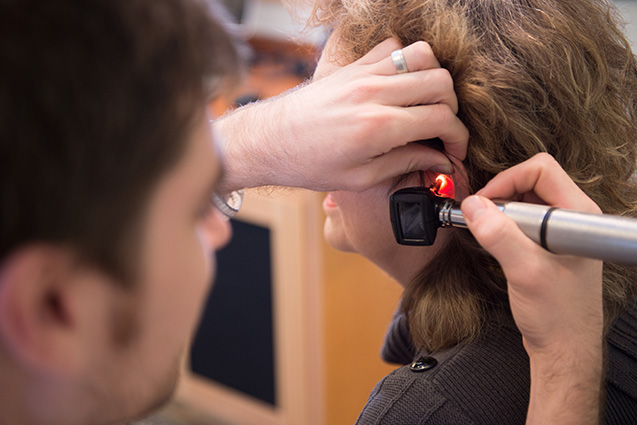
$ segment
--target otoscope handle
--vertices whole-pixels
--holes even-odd
[[[630,265],[637,265],[637,219],[610,215],[583,213],[540,205],[517,202],[496,202],[500,210],[515,222],[526,236],[553,253],[571,255]],[[457,202],[453,202],[453,206],[448,202],[439,209],[439,216],[442,227],[448,226],[467,227]]]

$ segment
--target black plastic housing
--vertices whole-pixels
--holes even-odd
[[[398,243],[404,245],[429,246],[434,243],[439,225],[438,210],[439,209],[437,200],[442,199],[434,193],[429,188],[421,187],[412,187],[398,190],[390,196],[390,218],[395,238]]]

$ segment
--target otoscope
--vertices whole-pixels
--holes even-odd
[[[604,261],[637,266],[637,219],[603,214],[594,214],[578,212],[542,205],[511,201],[495,202],[499,209],[516,223],[526,236],[552,253],[599,259]],[[434,244],[438,227],[467,227],[459,202],[438,192],[438,186],[429,187],[412,187],[399,190],[390,196],[390,217],[396,241],[403,245],[428,246]]]

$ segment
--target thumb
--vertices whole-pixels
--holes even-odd
[[[505,271],[509,279],[514,278],[513,274],[517,271],[523,272],[527,268],[523,265],[536,253],[542,255],[544,250],[524,234],[519,228],[516,223],[509,218],[490,200],[480,196],[474,195],[466,198],[462,203],[461,208],[469,229],[480,244],[495,257]]]

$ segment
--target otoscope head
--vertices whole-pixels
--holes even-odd
[[[423,186],[406,188],[397,191],[390,196],[390,218],[395,238],[398,243],[404,245],[429,246],[435,242],[438,227],[445,227],[439,216],[440,208],[452,201],[455,193],[453,181],[449,175],[439,174],[433,182],[432,186],[428,188]],[[425,183],[421,173],[421,182]]]
[[[437,199],[444,200],[447,198],[438,197],[433,191],[428,188],[420,187],[412,187],[399,190],[390,196],[390,218],[395,238],[398,243],[404,245],[429,246],[434,243],[439,225],[438,214]]]

